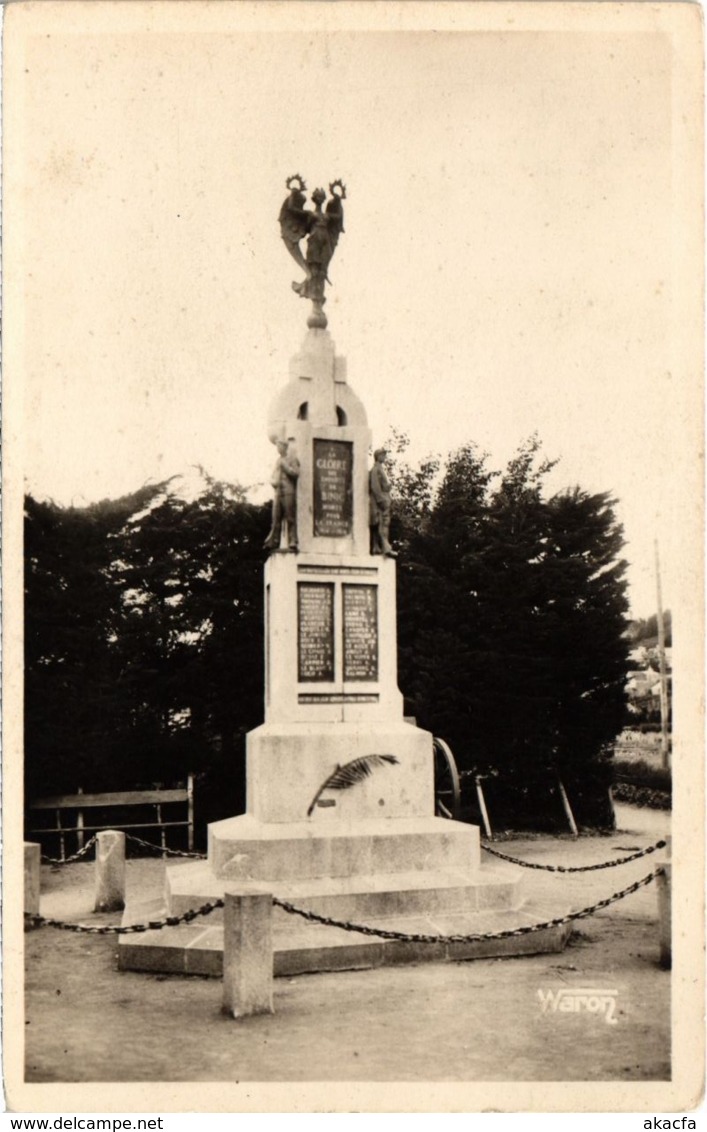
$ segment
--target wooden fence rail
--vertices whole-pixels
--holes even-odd
[[[109,829],[132,830],[160,829],[160,846],[163,851],[167,848],[166,829],[177,827],[187,827],[188,851],[194,851],[194,802],[193,775],[189,774],[186,787],[171,789],[158,789],[88,794],[81,791],[73,795],[61,795],[37,799],[29,804],[30,814],[53,811],[55,825],[29,829],[28,834],[33,836],[58,835],[61,861],[66,858],[66,835],[75,835],[78,849],[84,848],[86,835]],[[92,811],[134,807],[152,807],[152,819],[118,822],[112,817],[104,821],[91,821]],[[179,820],[165,820],[162,807],[175,804],[186,804],[186,817]],[[75,824],[66,823],[73,815]]]

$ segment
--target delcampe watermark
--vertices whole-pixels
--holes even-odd
[[[544,1014],[555,1013],[578,1013],[603,1014],[606,1024],[617,1025],[616,1006],[618,991],[614,989],[607,989],[564,987],[556,991],[538,989],[537,994]]]

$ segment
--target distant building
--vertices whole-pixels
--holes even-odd
[[[629,699],[641,699],[650,694],[650,690],[659,676],[653,669],[640,669],[627,672],[627,681],[625,687]]]

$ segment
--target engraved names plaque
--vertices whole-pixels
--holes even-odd
[[[307,583],[298,583],[298,681],[303,682],[331,682],[334,678],[334,632],[333,619],[334,587],[333,583]]]
[[[321,439],[314,439],[313,482],[314,536],[334,538],[348,536],[352,533],[353,511],[353,442]]]
[[[344,657],[344,681],[370,681],[378,679],[378,628],[377,587],[372,585],[343,584]]]

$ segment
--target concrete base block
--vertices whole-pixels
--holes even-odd
[[[273,920],[273,955],[274,977],[282,977],[315,972],[340,971],[431,962],[456,962],[477,959],[561,952],[571,934],[571,923],[526,934],[460,943],[442,941],[430,943],[388,940],[331,927],[312,924],[290,914],[284,923],[278,916]],[[220,977],[223,970],[223,925],[203,923],[121,937],[119,943],[119,968],[126,970],[141,970]],[[564,913],[565,909],[536,902],[514,909],[493,912],[423,916],[377,916],[366,919],[368,924],[411,934],[441,935],[498,932],[546,921]],[[150,918],[156,918],[166,910],[154,906]]]
[[[666,969],[670,969],[672,964],[671,930],[671,874],[672,866],[670,861],[661,861],[663,871],[656,879],[658,895],[660,966]]]
[[[212,829],[212,852],[222,834],[227,845],[242,845],[244,829],[251,829],[256,846],[273,841],[278,848],[273,858],[254,856],[265,867],[274,863],[288,875],[268,884],[269,891],[300,908],[336,919],[413,934],[453,936],[514,930],[561,916],[565,909],[523,902],[523,870],[505,864],[471,867],[467,856],[464,867],[435,866],[436,861],[445,859],[445,837],[455,846],[458,835],[468,855],[470,844],[478,846],[477,829],[436,818],[421,822],[356,823],[355,835],[365,842],[381,841],[378,871],[307,877],[298,867],[311,858],[297,856],[297,845],[305,844],[315,860],[318,850],[335,859],[308,827],[265,827],[246,818],[219,823],[225,830]],[[449,961],[561,951],[570,935],[571,924],[497,938],[423,943],[413,940],[388,940],[349,930],[309,922],[276,906],[272,916],[273,969],[276,976],[436,961]],[[121,937],[118,960],[122,969],[151,970],[218,976],[223,972],[223,915],[217,910],[202,919],[177,928]],[[216,874],[210,861],[183,863],[167,866],[165,896],[161,906],[130,905],[123,922],[144,922],[170,914],[177,915],[224,897],[233,880]],[[410,857],[399,850],[396,858],[407,862],[405,871],[383,867],[395,860],[393,828],[403,838],[414,837],[417,855]],[[351,827],[336,830],[345,843],[355,834]],[[372,861],[369,853],[354,855],[354,859]],[[282,863],[294,860],[296,866],[288,871]],[[239,842],[230,839],[237,829]]]
[[[332,822],[265,823],[247,814],[209,826],[209,860],[167,865],[163,907],[129,906],[123,923],[136,923],[186,912],[225,897],[229,889],[258,886],[301,909],[339,920],[415,934],[440,936],[496,933],[561,916],[563,909],[526,905],[523,896],[524,871],[508,864],[481,865],[478,827],[439,818],[366,819]],[[561,950],[569,934],[568,925],[488,940],[418,942],[414,940],[388,940],[350,930],[312,923],[275,905],[272,916],[273,967],[275,976],[435,961],[450,961]],[[119,947],[121,969],[178,971],[183,974],[219,975],[223,969],[223,914],[216,911],[188,925],[121,937]]]
[[[94,911],[99,912],[123,911],[125,904],[126,869],[125,864],[125,832],[110,830],[98,832],[96,840],[95,893]]]
[[[273,1012],[272,987],[273,971],[272,916],[272,894],[243,889],[225,893],[223,933],[223,1011],[235,1018]]]
[[[38,843],[24,842],[24,913],[34,916],[39,915],[40,905],[40,880],[41,848]],[[25,929],[33,927],[31,922],[25,921]]]
[[[303,822],[319,788],[338,767],[366,755],[389,754],[398,760],[396,764],[384,764],[373,767],[371,775],[345,791],[327,791],[318,801],[310,820],[319,824],[361,819],[375,815],[384,818],[430,817],[434,813],[432,734],[405,723],[384,724],[376,723],[296,724],[266,724],[249,733],[247,740],[247,811],[262,822]]]
[[[214,875],[220,879],[277,880],[279,884],[301,879],[396,873],[417,870],[461,869],[473,873],[480,868],[479,827],[434,817],[424,818],[379,820],[367,819],[333,822],[264,823],[247,814],[209,825],[209,862]]]
[[[519,908],[523,899],[523,875],[520,869],[509,866],[491,866],[473,874],[468,870],[415,871],[333,878],[320,878],[273,883],[279,897],[301,908],[339,919],[365,920],[371,917],[462,913]],[[168,866],[166,874],[166,903],[172,915],[180,915],[191,909],[223,897],[229,882],[215,877],[205,861],[191,864]],[[284,923],[287,914],[275,907],[275,924]],[[222,918],[217,910],[208,917],[211,924]]]

